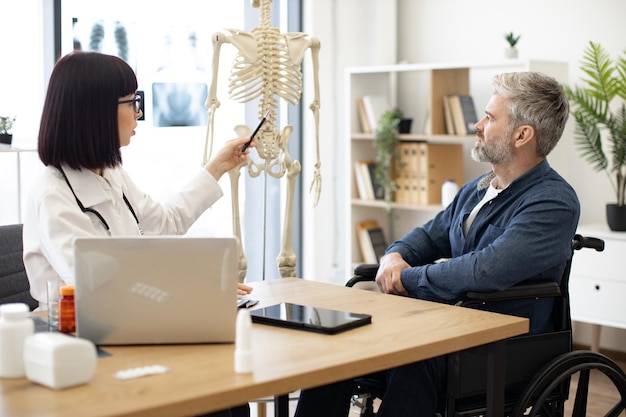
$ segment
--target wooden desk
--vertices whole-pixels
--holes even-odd
[[[301,388],[308,388],[373,372],[522,334],[528,331],[528,323],[525,319],[421,301],[335,285],[297,279],[280,279],[255,283],[254,297],[262,300],[258,307],[266,306],[283,301],[373,314],[373,324],[333,336],[256,324],[253,328],[254,373],[242,375],[233,372],[234,344],[207,345],[104,347],[113,356],[99,359],[95,378],[88,384],[60,391],[55,391],[32,383],[25,378],[0,380],[0,416],[74,416],[78,417],[99,416],[185,416],[222,409],[271,395],[283,395]],[[117,370],[156,364],[171,367],[170,373],[123,381],[115,379],[113,375]]]

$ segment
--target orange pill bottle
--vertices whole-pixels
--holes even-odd
[[[70,333],[75,332],[76,328],[75,323],[75,313],[74,290],[74,286],[68,285],[60,286],[60,293],[61,297],[58,302],[59,316],[59,331],[65,333]]]

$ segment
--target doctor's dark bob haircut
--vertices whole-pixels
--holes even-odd
[[[62,57],[56,64],[52,72],[43,109],[38,139],[38,154],[43,164],[58,167],[64,164],[74,169],[98,169],[117,166],[122,162],[120,147],[118,123],[118,100],[123,97],[135,93],[137,89],[137,79],[131,67],[118,57],[93,52],[75,52]]]

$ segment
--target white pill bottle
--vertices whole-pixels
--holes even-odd
[[[442,205],[444,209],[452,202],[458,190],[458,186],[456,182],[452,179],[447,179],[442,185],[441,193],[441,197]]]
[[[30,311],[28,306],[24,303],[9,303],[0,306],[0,377],[7,378],[16,378],[25,376],[25,372],[23,354],[25,339],[34,333],[34,323],[29,317]]]

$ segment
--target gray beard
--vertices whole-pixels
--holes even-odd
[[[487,148],[483,145],[484,146],[477,146],[477,145],[472,148],[471,155],[474,160],[478,162],[485,162],[493,164],[502,163],[510,160],[512,156],[511,149],[505,147],[500,143],[495,147]],[[510,136],[510,133],[508,131],[502,136],[505,137]]]

